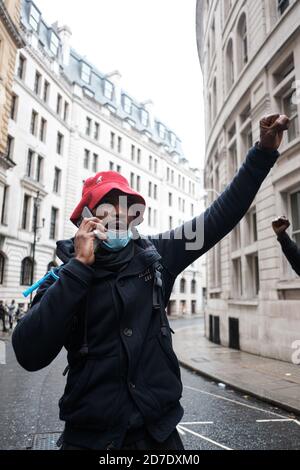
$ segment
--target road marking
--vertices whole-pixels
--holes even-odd
[[[277,416],[281,418],[285,418],[287,417],[283,415],[275,412],[265,410],[261,408],[257,407],[253,405],[249,405],[235,400],[208,392],[190,386],[184,385],[184,388],[192,390],[201,393],[215,397],[225,401],[228,401],[236,404],[242,406],[259,411]]]
[[[177,425],[176,427],[179,433],[183,435],[187,434],[181,429],[180,430],[180,426]]]
[[[181,424],[186,425],[201,424],[213,424],[213,422],[211,421],[198,421],[194,422],[181,422]]]
[[[255,421],[261,423],[270,422],[294,422],[299,425],[300,425],[300,422],[295,419],[290,418],[286,418],[284,419],[273,419],[261,420],[257,420]]]
[[[217,446],[225,450],[234,450],[230,448],[225,446],[224,445],[210,439],[204,436],[189,429],[185,427],[180,424],[178,427],[179,427],[184,431],[196,436]]]

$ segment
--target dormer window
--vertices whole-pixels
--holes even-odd
[[[146,127],[147,125],[148,127],[149,119],[149,115],[148,111],[144,110],[146,109],[141,109],[141,119],[142,125]]]
[[[124,95],[123,96],[123,106],[124,110],[127,114],[131,114],[132,110],[132,102],[130,98],[128,96]]]
[[[56,56],[57,56],[59,45],[59,40],[58,36],[53,32],[55,31],[51,31],[50,42],[50,49],[52,53]]]
[[[82,61],[81,72],[81,78],[84,82],[89,84],[91,79],[91,67],[85,63],[83,62]]]
[[[104,82],[104,96],[110,100],[112,100],[113,94],[113,85],[110,81],[106,80]]]
[[[164,125],[160,123],[159,122],[158,130],[159,136],[162,140],[165,139],[166,131],[166,129]]]
[[[39,23],[41,18],[41,14],[37,8],[32,4],[31,5],[29,19],[29,23],[35,31],[38,31]]]
[[[171,132],[170,135],[171,146],[173,147],[177,147],[176,146],[177,139],[175,134]]]

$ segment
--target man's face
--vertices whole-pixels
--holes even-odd
[[[136,197],[125,194],[118,190],[112,190],[106,195],[96,207],[92,210],[93,216],[98,217],[107,228],[117,230],[127,230],[132,225],[136,225],[142,221],[140,214],[142,213],[142,206],[136,202]]]

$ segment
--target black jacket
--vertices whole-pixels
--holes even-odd
[[[297,245],[294,241],[290,239],[289,235],[285,232],[281,234],[277,237],[277,238],[281,245],[282,249],[282,250],[290,264],[296,273],[300,276],[300,250]]]
[[[151,266],[159,259],[163,267],[162,275],[165,307],[168,302],[176,276],[229,233],[245,214],[252,202],[260,186],[279,155],[277,151],[265,152],[255,146],[251,149],[237,174],[218,199],[202,214],[183,226],[183,238],[179,238],[182,227],[150,238],[154,246],[145,250],[138,241],[134,241],[136,254],[125,270],[114,274],[103,269],[95,270],[75,259],[73,239],[57,242],[59,258],[65,263],[59,270],[59,280],[50,279],[40,287],[27,314],[14,330],[12,341],[16,356],[20,364],[29,371],[36,371],[50,364],[64,346],[67,350],[70,367],[64,394],[60,400],[60,418],[66,422],[65,439],[72,444],[98,449],[107,448],[109,444],[120,449],[132,409],[132,401],[143,417],[148,430],[156,440],[163,441],[168,437],[183,416],[183,410],[180,404],[182,389],[179,364],[172,347],[172,333],[168,326],[165,337],[161,332],[160,315],[153,308],[153,280]],[[84,329],[83,309],[87,309],[89,355],[83,360],[78,360],[76,353],[82,342],[82,333]],[[187,249],[186,242],[191,243],[191,233],[204,222],[204,243],[196,249]]]

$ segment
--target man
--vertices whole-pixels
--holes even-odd
[[[8,307],[8,308],[9,326],[12,331],[13,325],[13,324],[15,316],[16,309],[15,300],[13,299],[11,303]]]
[[[5,321],[6,314],[6,310],[4,304],[2,300],[0,300],[0,321],[2,321],[2,332],[6,332],[8,331],[6,327],[6,319]]]
[[[177,275],[217,243],[234,228],[247,211],[262,183],[279,156],[278,148],[290,121],[286,116],[277,114],[264,117],[260,123],[260,140],[249,152],[238,173],[222,194],[204,213],[178,228],[156,236],[140,237],[135,226],[142,221],[145,205],[143,197],[129,186],[127,180],[115,172],[99,173],[85,181],[81,200],[69,219],[79,227],[74,238],[57,242],[57,254],[64,264],[56,273],[60,279],[49,278],[39,289],[27,314],[14,330],[12,341],[18,362],[29,371],[36,371],[50,364],[64,346],[68,352],[69,373],[64,394],[59,401],[60,417],[65,423],[62,449],[150,449],[181,450],[183,446],[176,427],[184,415],[180,402],[182,387],[179,364],[172,347],[172,333],[165,311]],[[81,217],[85,207],[92,211],[92,217]],[[109,224],[115,221],[115,230],[123,236],[116,237]],[[139,207],[139,216],[130,209],[137,203]],[[201,244],[203,227],[205,240]],[[122,203],[126,195],[128,204]]]
[[[294,271],[300,276],[300,250],[295,242],[292,240],[290,238],[286,231],[290,225],[290,221],[284,216],[282,216],[277,218],[272,221],[272,226],[274,231],[277,236],[277,239],[281,245],[282,250]]]

